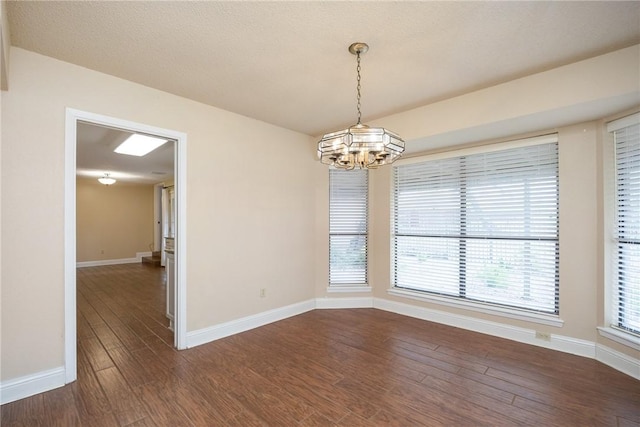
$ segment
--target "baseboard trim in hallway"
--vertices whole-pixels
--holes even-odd
[[[4,404],[12,402],[31,396],[58,388],[65,385],[65,372],[63,367],[60,367],[21,377],[4,382],[0,386],[0,404]]]

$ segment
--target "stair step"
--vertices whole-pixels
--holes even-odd
[[[158,254],[157,256],[154,255],[150,256],[146,256],[142,257],[142,263],[146,264],[150,264],[156,266],[160,266],[161,264],[161,258]]]

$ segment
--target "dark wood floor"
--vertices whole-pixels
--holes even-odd
[[[317,310],[179,353],[171,347],[172,337],[164,317],[164,270],[135,264],[78,269],[78,380],[65,387],[1,406],[1,426],[325,426],[373,426],[384,425],[407,426],[640,426],[640,382],[595,361],[371,309]]]

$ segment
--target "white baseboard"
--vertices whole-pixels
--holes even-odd
[[[553,334],[548,341],[536,337],[536,330],[524,328],[504,324],[446,312],[378,298],[374,298],[374,307],[383,310],[412,317],[482,333],[528,344],[547,348],[590,358],[595,358],[596,353],[594,342]]]
[[[373,297],[352,297],[350,298],[317,298],[315,301],[315,308],[320,309],[329,309],[352,308],[373,308]]]
[[[640,380],[640,360],[632,357],[600,344],[596,344],[596,360],[597,360],[609,366],[634,378]]]
[[[150,256],[153,254],[150,252],[137,252],[135,258],[114,259],[108,260],[84,261],[75,263],[77,268],[88,267],[101,266],[112,265],[125,264],[138,263],[142,262],[142,257],[146,256]]]
[[[265,325],[315,309],[315,300],[310,300],[275,309],[220,324],[187,333],[187,348],[193,347],[207,343]]]
[[[18,378],[0,383],[0,404],[5,404],[57,388],[61,387],[65,385],[65,374],[64,367],[57,368]]]

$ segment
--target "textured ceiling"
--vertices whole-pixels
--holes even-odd
[[[346,49],[352,41],[365,41],[371,49],[363,58],[363,122],[640,43],[640,3],[636,2],[310,2],[256,2],[88,1],[66,2],[9,1],[8,12],[13,45],[311,135],[316,135],[355,123],[355,59]]]
[[[314,136],[355,123],[355,59],[346,49],[355,40],[369,43],[370,51],[362,58],[363,122],[640,43],[640,3],[636,2],[322,2],[68,1],[8,1],[8,11],[12,45]],[[170,177],[173,159],[170,145],[144,158],[129,158],[112,154],[113,144],[124,135],[112,129],[83,125],[78,128],[78,175],[93,176],[109,170],[122,181],[153,183]]]

